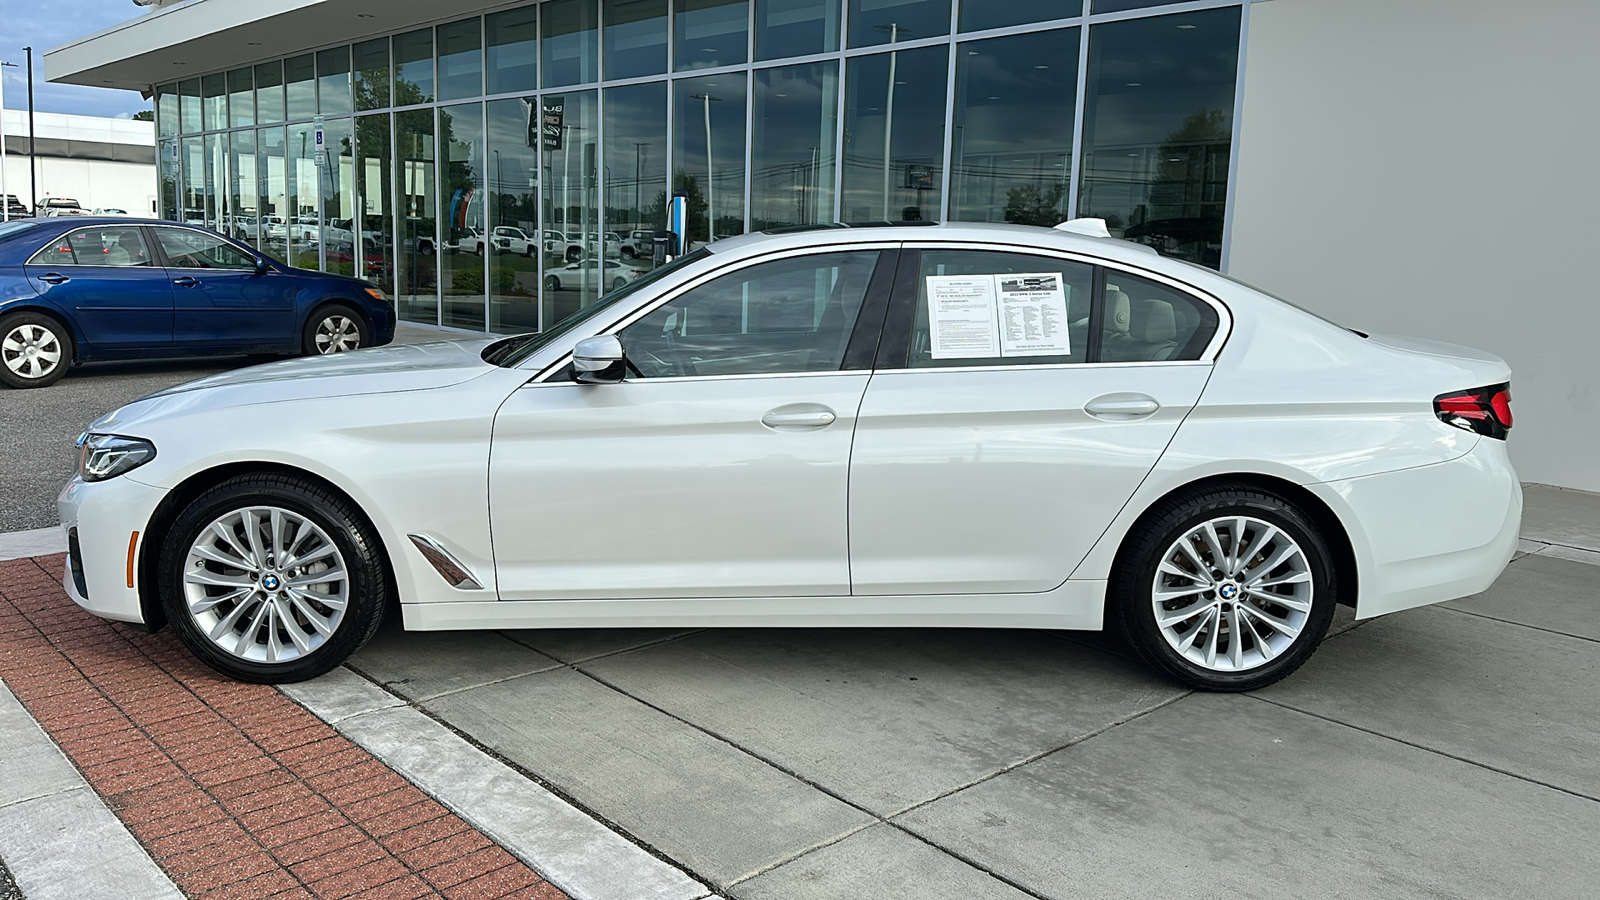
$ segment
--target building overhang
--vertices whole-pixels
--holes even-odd
[[[353,41],[436,22],[462,18],[507,5],[507,0],[455,0],[447,5],[431,0],[190,0],[151,11],[129,21],[48,50],[44,56],[45,78],[51,82],[147,91],[155,85],[296,54],[311,49]]]

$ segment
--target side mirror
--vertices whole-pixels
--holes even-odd
[[[266,257],[262,256],[255,257],[255,271],[257,275],[265,274],[270,270],[270,266]]]
[[[573,363],[576,382],[587,384],[605,384],[622,382],[626,365],[624,350],[619,338],[614,335],[604,335],[580,340],[573,350]]]

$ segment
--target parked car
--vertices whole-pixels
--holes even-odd
[[[493,229],[492,238],[496,253],[503,254],[514,254],[524,256],[532,256],[534,249],[538,245],[538,241],[532,236],[519,227],[511,226],[498,226]]]
[[[88,215],[76,199],[57,197],[47,197],[38,205],[38,214],[45,217],[70,216],[81,216]]]
[[[605,255],[609,257],[620,256],[623,240],[616,232],[606,232],[604,236],[605,248]],[[598,233],[590,232],[585,236],[584,251],[585,256],[597,256],[600,252],[600,237]]]
[[[0,201],[4,206],[8,217],[12,219],[32,217],[32,213],[15,195],[7,194]]]
[[[1224,277],[1072,222],[1057,229],[975,224],[825,229],[733,237],[696,250],[592,303],[543,333],[379,350],[220,374],[131,403],[92,423],[81,441],[81,467],[58,501],[69,549],[64,586],[91,613],[152,628],[168,624],[207,665],[242,680],[278,682],[310,678],[346,660],[396,608],[410,630],[559,627],[890,626],[1116,629],[1157,669],[1198,689],[1238,691],[1274,683],[1309,659],[1341,602],[1360,619],[1477,593],[1496,579],[1517,546],[1522,494],[1507,455],[1510,368],[1498,357],[1449,344],[1354,333]]]
[[[620,253],[623,258],[651,258],[654,254],[654,230],[632,230],[620,244]]]
[[[246,352],[324,354],[388,343],[394,334],[394,311],[379,291],[356,279],[294,269],[215,232],[170,222],[121,218],[79,218],[69,221],[34,219],[0,225],[0,382],[15,388],[44,387],[60,379],[72,364],[82,361]]]
[[[97,208],[92,211],[91,215],[99,217],[125,217],[129,215],[128,211],[118,208],[103,207]]]
[[[617,289],[645,274],[645,270],[610,259],[605,261],[603,274],[595,259],[581,259],[562,267],[547,270],[544,281],[546,289],[550,291],[569,290],[586,290],[596,287],[603,291],[607,288]]]
[[[482,230],[475,226],[468,226],[462,229],[453,229],[451,238],[443,244],[448,253],[453,254],[463,251],[481,256],[485,251],[485,238]]]

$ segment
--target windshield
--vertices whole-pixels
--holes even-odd
[[[29,220],[27,221],[13,221],[0,223],[0,241],[37,226],[36,222]]]
[[[509,368],[517,366],[556,338],[568,332],[641,289],[659,280],[669,273],[710,256],[710,251],[702,247],[642,276],[610,293],[544,332],[512,337],[485,348],[482,359],[494,365]]]

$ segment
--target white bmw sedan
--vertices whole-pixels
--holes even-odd
[[[1285,677],[1309,658],[1341,603],[1361,619],[1481,592],[1501,573],[1516,546],[1522,495],[1507,456],[1510,369],[1499,358],[1458,346],[1351,332],[1224,277],[1069,223],[1057,229],[972,225],[800,229],[721,240],[630,283],[541,334],[394,347],[265,365],[197,381],[135,402],[96,421],[81,440],[81,469],[58,500],[70,550],[64,586],[90,612],[154,629],[168,623],[206,664],[242,680],[280,682],[311,678],[343,662],[396,610],[409,630],[637,626],[935,626],[1120,630],[1155,668],[1201,689],[1246,691]]]

